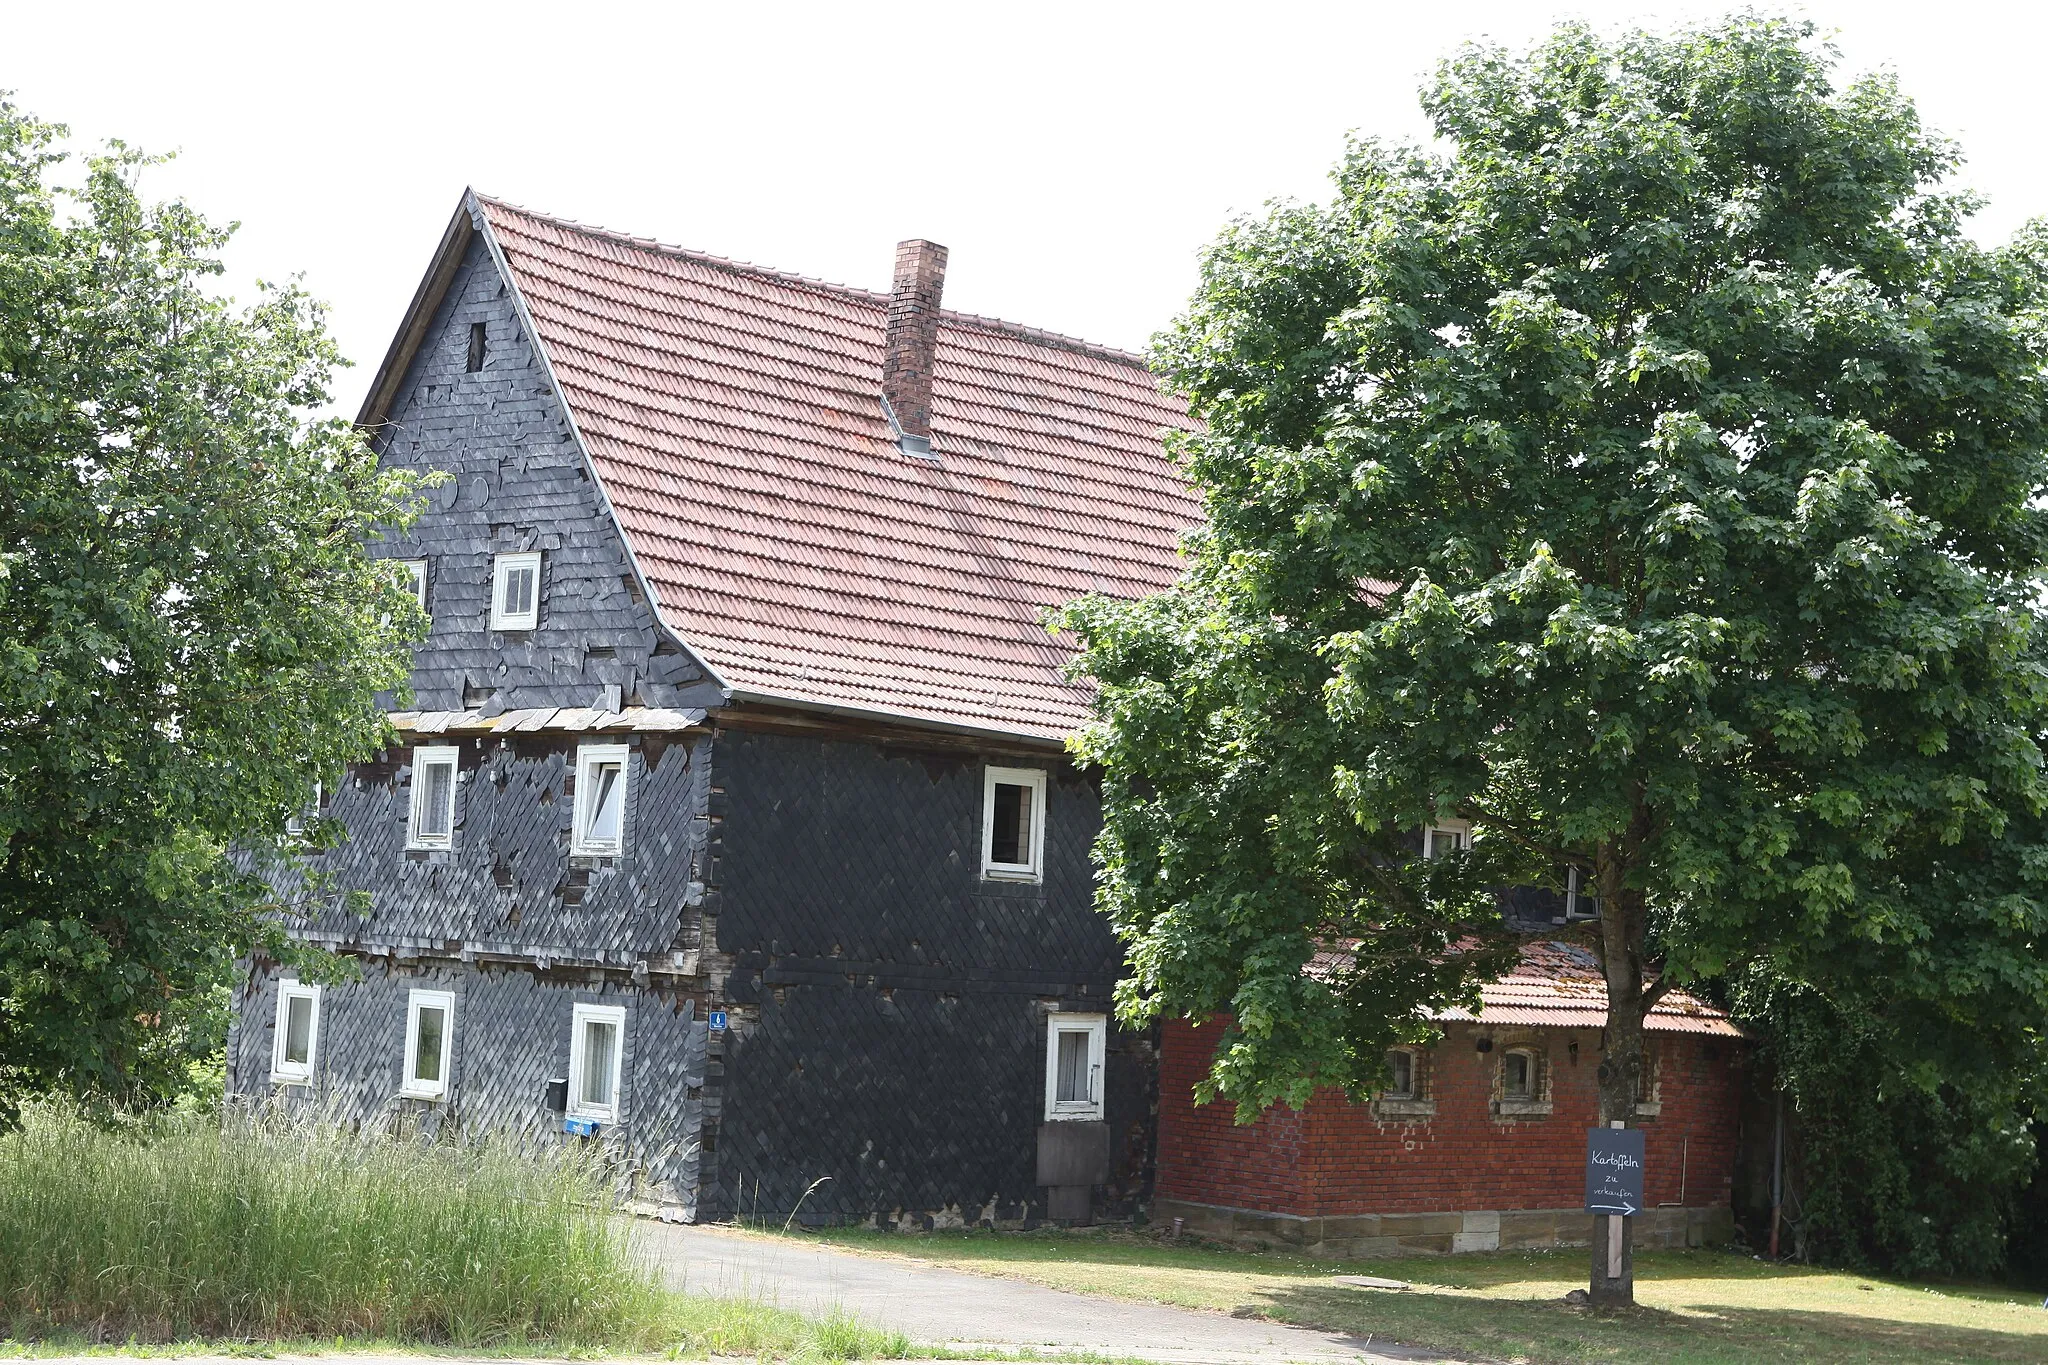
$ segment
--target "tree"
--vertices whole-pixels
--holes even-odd
[[[0,1120],[26,1093],[57,1090],[124,1100],[175,1090],[221,1015],[219,986],[236,952],[292,950],[266,921],[288,817],[308,806],[316,781],[378,746],[387,731],[375,693],[404,686],[418,609],[363,548],[379,527],[408,521],[415,485],[377,463],[345,421],[313,419],[337,359],[317,306],[295,287],[269,288],[245,310],[209,291],[227,235],[182,204],[145,207],[134,184],[147,159],[118,145],[88,162],[77,190],[59,189],[61,130],[0,102]]]
[[[1762,968],[1820,992],[1879,981],[1894,1025],[1925,1019],[2009,1059],[2048,1018],[2048,847],[2041,745],[2048,699],[2042,620],[2045,234],[1989,251],[1963,234],[1970,200],[1938,188],[1958,159],[1884,75],[1836,88],[1809,25],[1746,16],[1691,30],[1608,38],[1568,25],[1525,54],[1468,46],[1424,90],[1440,153],[1356,142],[1335,174],[1335,200],[1234,223],[1204,257],[1199,292],[1156,351],[1199,425],[1176,440],[1208,514],[1178,587],[1143,601],[1082,600],[1063,614],[1100,689],[1097,716],[1073,746],[1104,773],[1101,904],[1129,944],[1124,1016],[1232,1017],[1203,1094],[1236,1098],[1241,1117],[1328,1084],[1361,1096],[1380,1080],[1384,1047],[1497,968],[1489,887],[1542,882],[1580,867],[1597,887],[1609,1020],[1599,1079],[1603,1118],[1631,1117],[1647,1011],[1672,985]],[[1453,815],[1473,822],[1470,854],[1426,864],[1403,833]],[[1596,1248],[1595,1301],[1628,1302],[1633,1279],[1607,1280]]]

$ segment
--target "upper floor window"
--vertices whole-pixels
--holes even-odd
[[[1503,1097],[1512,1100],[1532,1100],[1537,1098],[1537,1060],[1533,1052],[1513,1048],[1503,1055]]]
[[[538,622],[542,555],[538,552],[499,554],[494,559],[493,590],[490,629],[506,631],[523,631],[536,629]]]
[[[1103,1116],[1103,1074],[1106,1045],[1106,1015],[1054,1013],[1048,1019],[1045,1120],[1100,1120]]]
[[[451,992],[415,989],[409,993],[405,1053],[405,1069],[400,1093],[410,1098],[443,1099],[447,1092],[449,1064],[452,1047],[454,996]]]
[[[628,747],[624,745],[588,744],[579,747],[572,824],[571,854],[585,855],[616,855],[622,852],[627,792]]]
[[[1406,1100],[1420,1098],[1420,1075],[1417,1054],[1411,1049],[1393,1049],[1386,1054],[1389,1074],[1388,1083],[1380,1093],[1385,1099]]]
[[[280,981],[274,1034],[273,1063],[271,1077],[275,1083],[310,1084],[316,1058],[318,1038],[320,987],[288,978]]]
[[[1442,820],[1424,830],[1424,858],[1435,860],[1470,849],[1470,823],[1462,820]]]
[[[466,358],[466,371],[473,373],[484,369],[487,356],[487,333],[486,324],[482,322],[475,322],[470,325]]]
[[[408,847],[418,849],[451,849],[456,786],[458,750],[452,745],[415,746],[412,755],[411,797],[407,841]]]
[[[317,779],[313,786],[312,796],[309,803],[301,807],[293,814],[287,817],[285,828],[288,835],[301,838],[306,834],[310,821],[317,819],[324,800],[323,784]]]
[[[401,574],[401,583],[408,586],[422,611],[427,609],[428,570],[425,558],[393,561]]]
[[[985,878],[1028,881],[1042,881],[1046,771],[989,766],[985,774],[982,864]]]
[[[573,1006],[568,1095],[568,1115],[612,1124],[618,1121],[625,1015],[624,1007],[577,1003]]]
[[[1599,917],[1599,902],[1590,871],[1574,866],[1566,869],[1565,913],[1563,918],[1568,921],[1595,919]]]

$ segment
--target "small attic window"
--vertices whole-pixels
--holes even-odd
[[[467,353],[467,371],[473,373],[481,371],[484,367],[487,350],[486,324],[482,322],[477,322],[470,325]]]

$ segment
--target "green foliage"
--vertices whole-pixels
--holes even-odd
[[[588,1348],[704,1354],[803,1354],[838,1360],[904,1352],[906,1342],[841,1316],[815,1322],[757,1303],[668,1293],[632,1261],[629,1225],[610,1215],[604,1171],[568,1152],[520,1152],[500,1143],[456,1144],[354,1137],[323,1127],[220,1126],[219,1117],[162,1114],[113,1131],[62,1105],[28,1105],[21,1128],[0,1143],[0,1336],[32,1338],[76,1333],[97,1341],[359,1339],[462,1346]]]
[[[1423,95],[1442,153],[1359,142],[1337,170],[1335,200],[1233,224],[1206,255],[1199,291],[1157,356],[1201,423],[1177,447],[1208,509],[1180,585],[1146,601],[1084,600],[1064,612],[1102,699],[1075,751],[1105,774],[1102,904],[1129,945],[1124,1016],[1234,1014],[1210,1083],[1249,1110],[1326,1084],[1371,1086],[1385,1045],[1494,967],[1485,953],[1444,953],[1489,916],[1485,887],[1551,880],[1568,864],[1593,874],[1611,1009],[1602,1103],[1627,1112],[1642,1014],[1668,984],[1738,972],[1755,963],[1823,993],[1880,982],[1887,1036],[1971,1037],[1990,1076],[2020,1057],[2048,1014],[2048,850],[2041,740],[2048,713],[2048,643],[2042,631],[2045,231],[1985,250],[1960,229],[1970,202],[1937,188],[1957,158],[1884,75],[1837,88],[1808,25],[1741,16],[1702,28],[1608,39],[1569,25],[1526,54],[1470,46],[1444,65]],[[1428,865],[1400,834],[1447,815],[1474,822],[1471,855]],[[1319,944],[1358,952],[1304,972]]]
[[[269,288],[247,309],[212,292],[226,235],[181,203],[145,206],[134,184],[148,160],[118,145],[84,165],[81,184],[60,189],[59,131],[0,101],[0,1119],[19,1093],[54,1090],[121,1096],[174,1091],[220,1031],[219,985],[236,951],[290,951],[257,917],[270,898],[256,867],[230,860],[228,848],[279,851],[286,817],[307,804],[316,781],[378,746],[386,731],[374,693],[404,686],[418,608],[363,549],[378,527],[408,522],[416,499],[409,475],[380,470],[360,436],[341,420],[312,420],[337,359],[317,306],[295,287]]]
[[[1985,1276],[2006,1266],[2008,1244],[2016,1240],[2024,1271],[2033,1217],[2019,1199],[2040,1165],[2037,1138],[2025,1116],[2048,1108],[2048,1058],[2038,1046],[2014,1055],[1982,1048],[1970,1029],[1943,1028],[1915,1019],[1908,1033],[1885,1003],[1883,987],[1823,993],[1791,983],[1757,963],[1745,973],[1733,995],[1737,1010],[1762,1038],[1765,1060],[1786,1085],[1795,1158],[1796,1238],[1788,1233],[1784,1249],[1824,1262],[1914,1276]]]

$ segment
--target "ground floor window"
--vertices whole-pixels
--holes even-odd
[[[1048,1021],[1045,1119],[1050,1120],[1100,1120],[1103,1116],[1103,1068],[1106,1045],[1106,1015],[1054,1013]]]
[[[272,1080],[279,1083],[306,1084],[311,1082],[318,1042],[320,986],[301,983],[294,979],[280,980],[275,1029]]]
[[[573,1009],[568,1102],[568,1115],[608,1123],[617,1123],[625,1015],[624,1007],[578,1004]]]
[[[409,994],[405,1054],[405,1068],[401,1094],[412,1098],[439,1099],[445,1098],[452,1046],[454,996],[451,992],[415,989]]]

